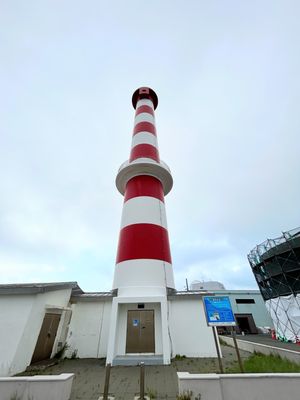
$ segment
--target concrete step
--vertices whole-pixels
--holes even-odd
[[[140,355],[132,355],[118,356],[114,358],[112,365],[114,366],[118,365],[131,366],[136,366],[140,364],[142,361],[146,365],[163,365],[163,355],[142,355],[138,354]]]

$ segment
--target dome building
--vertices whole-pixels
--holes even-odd
[[[300,227],[283,233],[280,237],[273,239],[268,239],[256,247],[249,253],[248,258],[253,273],[265,302],[267,308],[272,318],[277,336],[282,339],[295,342],[299,342],[300,338]]]

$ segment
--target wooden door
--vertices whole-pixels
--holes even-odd
[[[127,317],[127,328],[126,349],[126,353],[155,353],[154,324],[154,310],[129,310]]]
[[[46,313],[41,328],[36,345],[32,358],[31,363],[37,362],[42,360],[49,359],[51,355],[59,324],[61,316],[62,315],[58,314]]]

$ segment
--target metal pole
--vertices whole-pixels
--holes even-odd
[[[109,362],[106,366],[105,375],[105,380],[103,396],[103,400],[108,400],[109,385],[110,375],[111,365]]]
[[[237,355],[239,365],[240,369],[241,372],[244,373],[244,369],[242,361],[239,350],[237,343],[235,330],[233,326],[232,329],[232,335],[234,343],[235,348]]]
[[[220,372],[221,373],[223,374],[224,372],[223,366],[220,353],[219,344],[217,336],[216,328],[214,325],[212,328],[214,336],[214,337],[216,348],[218,359],[219,366]]]
[[[144,362],[141,362],[140,365],[140,395],[139,399],[142,400],[144,400],[144,391],[145,375],[145,367]]]

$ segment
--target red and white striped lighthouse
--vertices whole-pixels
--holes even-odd
[[[171,357],[177,354],[185,354],[198,357],[215,357],[214,339],[212,333],[206,323],[201,293],[194,296],[189,292],[186,296],[175,290],[166,218],[164,197],[171,190],[173,182],[169,167],[160,158],[158,149],[154,114],[158,101],[155,93],[151,88],[143,87],[135,91],[132,98],[133,105],[136,110],[130,156],[129,160],[121,165],[116,178],[116,185],[119,191],[124,197],[123,211],[113,286],[117,293],[113,297],[110,312],[110,322],[106,362],[115,365],[137,365],[141,362],[148,364],[170,364]],[[201,341],[196,339],[200,335]]]
[[[129,160],[121,165],[116,178],[116,185],[119,191],[124,197],[124,202],[119,240],[113,285],[113,289],[118,289],[118,296],[157,295],[166,295],[166,288],[174,288],[174,282],[164,201],[164,197],[172,188],[173,180],[168,166],[160,160],[156,132],[154,112],[158,103],[157,95],[151,88],[143,87],[135,91],[132,98],[133,107],[136,109],[131,150]]]

